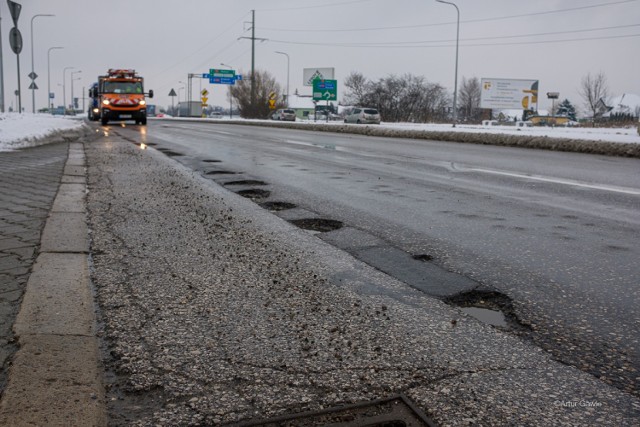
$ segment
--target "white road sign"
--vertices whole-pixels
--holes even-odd
[[[304,86],[313,86],[313,81],[317,79],[324,80],[332,80],[336,78],[334,76],[335,72],[335,68],[304,68],[303,71],[303,82]]]

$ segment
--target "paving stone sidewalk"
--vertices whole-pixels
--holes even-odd
[[[0,364],[2,368],[0,372],[0,394],[6,386],[8,368],[12,357],[17,349],[12,328],[16,318],[28,279],[39,250],[41,234],[59,187],[68,154],[69,142],[63,142],[35,147],[18,151],[0,153]]]

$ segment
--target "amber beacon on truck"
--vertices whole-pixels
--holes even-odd
[[[107,125],[109,121],[134,120],[136,124],[146,125],[147,119],[147,105],[145,97],[153,98],[153,89],[146,93],[144,91],[144,79],[131,69],[109,69],[106,75],[98,76],[98,84],[90,89],[89,97],[97,100],[97,106],[98,110],[97,114],[102,125]]]

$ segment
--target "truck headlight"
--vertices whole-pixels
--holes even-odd
[[[101,102],[105,105],[109,105],[110,103],[111,102],[107,99],[105,99]]]
[[[146,105],[146,101],[145,100],[141,100],[139,103],[139,105],[143,105],[142,106]]]

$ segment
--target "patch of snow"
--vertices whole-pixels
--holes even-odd
[[[0,151],[10,151],[44,144],[48,143],[47,137],[58,131],[70,130],[82,127],[84,122],[78,118],[74,118],[55,116],[48,114],[36,114],[0,113]]]

